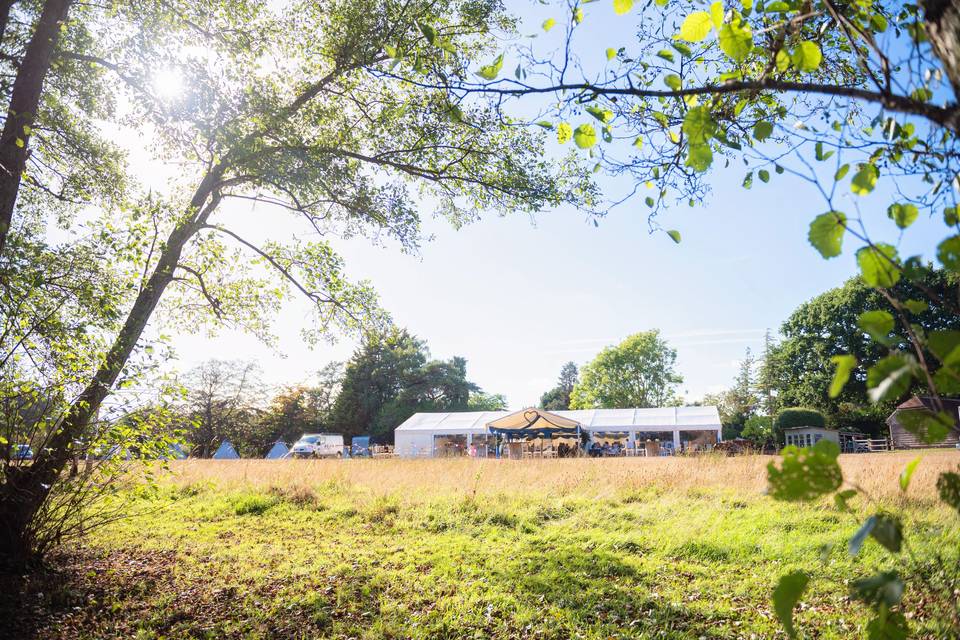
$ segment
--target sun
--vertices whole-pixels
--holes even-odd
[[[153,75],[152,84],[155,95],[163,101],[169,101],[177,99],[183,94],[185,86],[183,75],[181,71],[174,67],[167,67],[156,71]]]

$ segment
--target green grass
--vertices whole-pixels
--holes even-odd
[[[85,577],[64,600],[64,609],[81,602],[80,613],[59,621],[82,638],[279,637],[384,638],[766,638],[783,636],[768,599],[779,575],[797,568],[813,573],[812,585],[795,617],[807,638],[859,638],[867,617],[864,608],[847,600],[846,580],[890,563],[889,557],[871,540],[856,563],[847,556],[845,545],[858,523],[827,505],[780,504],[756,492],[717,488],[631,487],[597,496],[587,491],[470,494],[374,491],[343,479],[290,488],[222,487],[210,482],[142,489],[134,494],[134,516],[98,531],[73,561]],[[957,549],[956,515],[919,500],[908,509],[908,532],[917,531],[916,547]]]

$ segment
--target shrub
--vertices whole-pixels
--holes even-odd
[[[275,498],[254,494],[237,497],[233,502],[234,510],[235,514],[239,516],[246,515],[260,515],[276,505],[277,501]]]

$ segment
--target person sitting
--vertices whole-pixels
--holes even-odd
[[[605,456],[610,456],[611,454],[611,448],[609,443],[605,442],[604,443],[602,447],[602,455]]]
[[[594,442],[590,445],[589,452],[590,457],[598,457],[602,454],[602,449],[599,443]]]

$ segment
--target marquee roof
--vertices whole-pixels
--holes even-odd
[[[685,407],[616,409],[600,409],[553,411],[548,413],[579,423],[582,429],[589,431],[622,430],[643,431],[670,430],[716,430],[722,427],[716,406],[691,406]],[[454,412],[416,413],[397,427],[395,431],[442,433],[451,434],[486,433],[488,424],[514,414],[523,415],[523,411],[484,411],[478,412]]]

